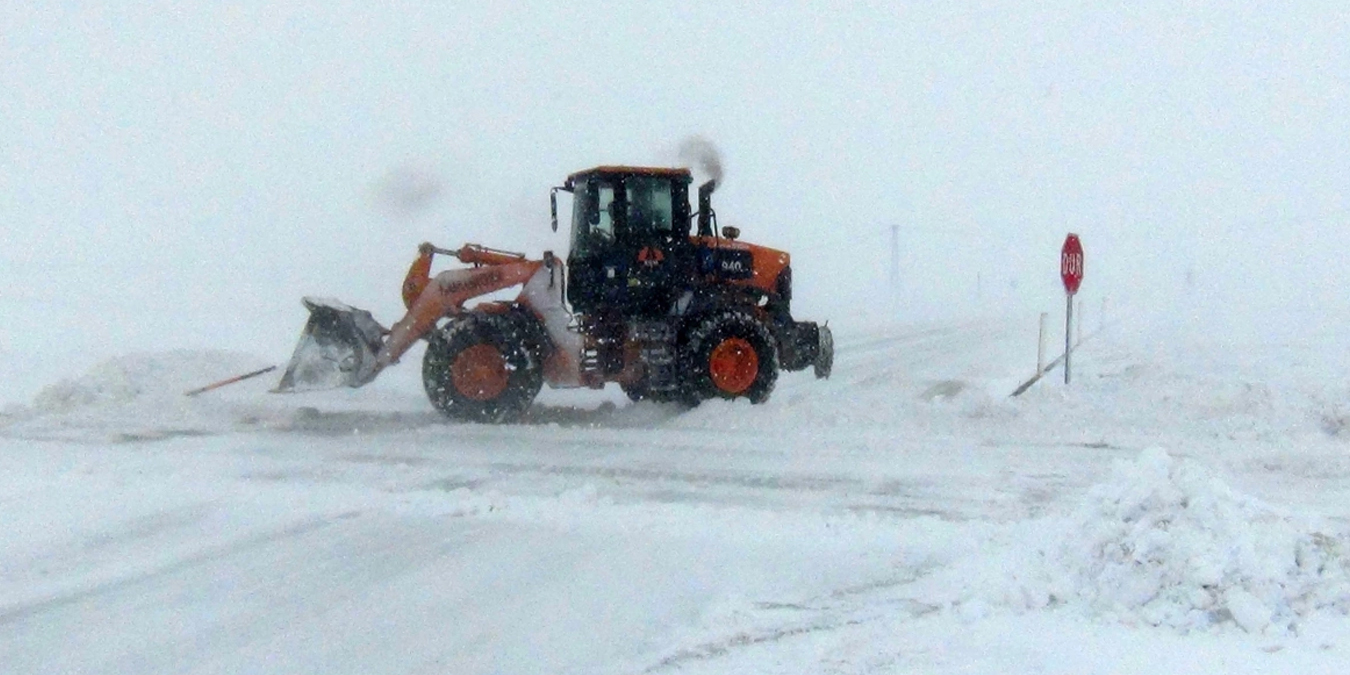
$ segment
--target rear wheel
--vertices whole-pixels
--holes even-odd
[[[529,338],[533,334],[524,322],[532,319],[516,314],[497,314],[475,313],[454,321],[445,328],[433,333],[423,361],[423,383],[429,398],[436,408],[451,418],[463,421],[500,423],[515,421],[526,411],[542,386],[542,377],[540,349]]]
[[[834,356],[834,346],[832,332],[828,326],[819,326],[817,357],[814,363],[814,374],[819,379],[829,378],[832,371]]]
[[[697,323],[686,335],[680,361],[685,394],[692,404],[710,398],[746,398],[755,403],[762,403],[768,399],[778,376],[778,359],[772,335],[763,324],[745,312],[729,310],[706,317]]]

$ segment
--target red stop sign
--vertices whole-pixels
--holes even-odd
[[[1078,291],[1083,277],[1084,259],[1083,249],[1077,234],[1070,233],[1066,238],[1061,251],[1061,275],[1066,292],[1070,295],[1074,295]]]

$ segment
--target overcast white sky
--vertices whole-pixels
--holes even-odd
[[[1086,299],[1110,295],[1126,304],[1183,292],[1216,306],[1283,303],[1343,306],[1350,155],[1350,5],[1343,2],[881,2],[877,3],[593,2],[179,2],[8,2],[0,12],[0,349],[17,370],[0,400],[22,399],[50,377],[98,356],[178,346],[220,346],[285,357],[304,318],[298,297],[330,294],[370,308],[387,324],[398,317],[398,284],[419,240],[452,246],[467,240],[531,251],[565,248],[565,235],[548,232],[547,189],[572,171],[601,163],[669,163],[681,139],[700,133],[720,147],[728,176],[715,201],[721,222],[740,226],[746,239],[791,251],[803,317],[846,321],[870,306],[894,310],[901,319],[1007,307],[1060,309],[1056,253],[1066,231],[1080,232],[1087,252]],[[380,190],[392,172],[411,173],[440,190],[415,212],[392,210]],[[891,225],[901,227],[901,289],[888,291]]]

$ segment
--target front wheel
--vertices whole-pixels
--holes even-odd
[[[762,403],[768,399],[778,376],[778,358],[772,335],[764,325],[748,313],[729,310],[703,318],[687,333],[680,361],[685,393],[691,404],[710,398],[747,398],[753,403]]]
[[[423,382],[430,401],[440,411],[453,419],[464,421],[499,423],[515,421],[527,410],[542,386],[542,371],[539,351],[528,338],[530,331],[519,323],[528,319],[509,314],[473,313],[432,334],[423,362]]]

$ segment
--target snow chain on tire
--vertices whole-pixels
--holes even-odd
[[[536,320],[521,313],[494,314],[475,312],[454,320],[431,334],[423,363],[423,383],[430,401],[439,411],[456,420],[493,423],[511,422],[519,419],[529,407],[542,386],[542,364],[544,345],[537,344],[537,330],[527,322]],[[461,391],[455,382],[489,370],[486,377],[489,387],[469,392]],[[475,356],[479,362],[466,367],[461,359],[472,361]]]
[[[699,320],[686,333],[680,356],[680,369],[685,397],[691,405],[710,398],[747,398],[753,403],[762,403],[768,399],[776,382],[779,368],[777,351],[772,333],[763,324],[748,313],[737,310],[724,310],[706,316]],[[756,364],[753,381],[741,391],[729,392],[715,384],[710,364],[714,353],[724,343],[740,340],[753,350]]]
[[[829,378],[832,372],[834,357],[834,344],[831,329],[827,326],[819,326],[817,355],[814,365],[814,373],[817,379],[824,379]]]

